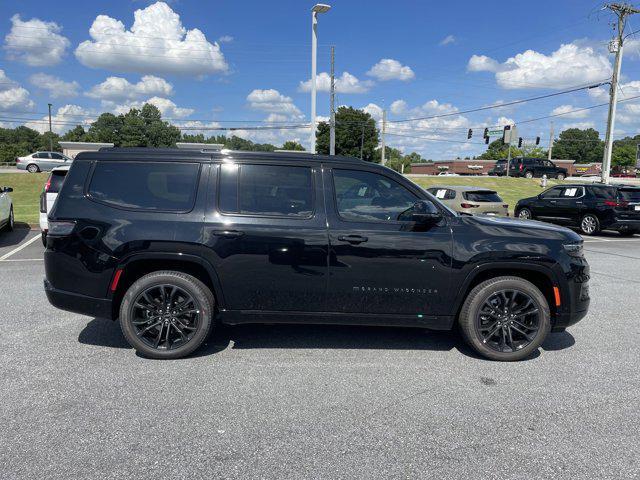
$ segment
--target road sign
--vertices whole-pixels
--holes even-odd
[[[515,126],[511,126],[510,130],[505,130],[503,140],[505,144],[511,144],[518,141],[518,134],[517,130]]]
[[[503,133],[503,128],[498,128],[500,129],[489,129],[488,132],[488,136],[501,136]]]

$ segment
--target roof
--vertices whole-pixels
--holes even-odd
[[[70,165],[68,165],[64,166],[55,167],[50,171],[54,172],[67,171],[70,169]]]
[[[447,189],[454,190],[460,192],[496,192],[495,190],[490,188],[484,187],[475,186],[455,185],[433,185],[426,188],[431,189]]]
[[[351,157],[322,155],[305,152],[261,152],[208,149],[195,150],[189,149],[165,148],[167,149],[155,148],[137,147],[133,148],[102,148],[98,151],[79,153],[74,160],[109,160],[113,161],[124,160],[150,161],[157,160],[186,161],[199,161],[220,160],[237,158],[261,160],[267,161],[272,160],[301,160],[321,162],[325,163],[330,162],[341,163],[378,165]]]

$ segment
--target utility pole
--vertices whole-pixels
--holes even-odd
[[[553,121],[551,121],[550,134],[549,142],[548,155],[548,160],[552,160],[552,152],[554,140],[554,125]]]
[[[386,141],[385,137],[386,131],[386,109],[383,109],[382,116],[382,125],[381,144],[382,142],[381,149],[381,164],[384,166],[386,163]]]
[[[49,135],[50,143],[50,151],[53,151],[52,134],[52,123],[51,110],[52,104],[50,103],[48,103],[48,109],[49,125],[49,129],[50,137]]]
[[[360,160],[364,159],[363,158],[363,150],[364,140],[365,122],[363,122],[362,125],[361,141],[360,154]]]
[[[623,53],[623,49],[625,37],[623,36],[626,22],[626,17],[633,14],[640,13],[640,11],[628,4],[613,3],[604,6],[616,14],[618,18],[617,27],[617,39],[610,44],[610,51],[616,53],[613,75],[610,86],[610,97],[604,153],[602,165],[602,176],[601,181],[605,184],[609,183],[613,142],[613,134],[615,126],[615,118],[616,112],[618,83],[621,70],[621,65]]]
[[[335,76],[334,72],[335,52],[335,47],[331,45],[331,65],[330,76],[331,80],[330,89],[330,155],[335,155],[335,130],[336,126],[335,121]]]

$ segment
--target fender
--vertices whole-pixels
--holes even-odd
[[[544,275],[550,279],[554,285],[563,286],[566,282],[557,273],[553,268],[558,265],[556,261],[551,268],[537,263],[531,263],[526,261],[515,261],[485,261],[474,266],[470,272],[468,272],[459,289],[454,300],[454,306],[453,315],[457,315],[466,297],[467,290],[477,276],[484,272],[489,270],[506,269],[514,269],[535,271]],[[565,288],[561,288],[561,292],[564,292]],[[562,302],[564,305],[564,297]]]
[[[170,260],[195,263],[203,267],[208,274],[214,287],[214,294],[220,308],[225,308],[225,302],[220,280],[215,269],[211,263],[199,256],[195,255],[181,253],[147,251],[145,252],[133,253],[120,259],[116,269],[123,269],[126,271],[126,266],[135,261],[142,260]]]

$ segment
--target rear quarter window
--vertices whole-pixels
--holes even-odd
[[[619,195],[622,200],[624,200],[628,202],[640,202],[640,189],[619,189]]]
[[[499,195],[495,192],[491,191],[484,192],[463,192],[463,196],[466,200],[474,202],[501,202],[503,201]]]
[[[199,175],[200,165],[196,163],[160,162],[120,162],[97,162],[94,169],[88,189],[88,195],[94,200],[121,208],[152,211],[187,212],[193,208]]]

